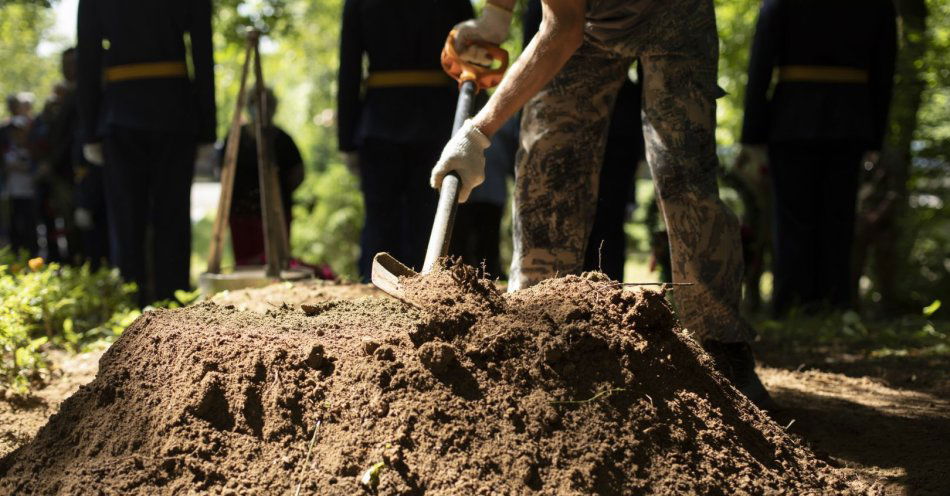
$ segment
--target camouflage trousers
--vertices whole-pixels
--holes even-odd
[[[674,290],[675,306],[682,324],[699,340],[711,338],[729,342],[746,341],[754,333],[739,314],[743,264],[737,219],[719,199],[717,180],[718,161],[715,148],[715,110],[718,43],[710,2],[708,16],[694,21],[680,19],[679,29],[689,29],[691,41],[675,44],[675,51],[653,46],[640,51],[635,40],[615,40],[609,47],[588,37],[558,75],[524,107],[517,166],[514,205],[514,251],[509,284],[510,291],[528,287],[546,278],[580,272],[595,211],[600,170],[614,98],[635,57],[643,67],[643,127],[648,159],[670,240],[674,282],[693,283]],[[649,39],[649,29],[636,33]]]

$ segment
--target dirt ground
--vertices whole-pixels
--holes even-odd
[[[52,373],[48,383],[45,387],[35,390],[30,396],[22,397],[5,394],[0,389],[0,457],[29,441],[56,411],[63,400],[75,393],[78,388],[94,379],[98,368],[98,363],[104,349],[74,355],[59,351],[53,352],[50,356]]]
[[[844,353],[775,349],[765,346],[761,348],[764,365],[760,370],[763,380],[783,409],[775,415],[777,422],[812,448],[820,458],[866,481],[865,487],[883,488],[884,494],[949,494],[950,485],[944,474],[950,455],[950,384],[947,375],[950,365],[944,358],[896,357],[877,359]],[[62,401],[95,376],[100,353],[87,353],[74,356],[54,355],[55,368],[62,372],[54,375],[49,385],[28,398],[0,398],[0,457],[27,442],[57,409]],[[216,298],[217,303],[263,313],[276,311],[283,305],[317,304],[339,298],[351,299],[377,294],[370,286],[342,286],[320,281],[301,285],[276,285],[262,290],[233,292]]]
[[[946,477],[946,469],[950,462],[950,383],[950,356],[900,356],[878,357],[832,350],[791,350],[779,347],[769,347],[766,342],[761,348],[762,361],[768,366],[759,369],[763,382],[783,408],[775,417],[783,425],[791,424],[789,431],[802,437],[819,454],[841,467],[847,467],[867,477],[883,481],[886,495],[950,495],[950,481]]]

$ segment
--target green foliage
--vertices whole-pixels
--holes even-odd
[[[358,180],[342,164],[334,163],[322,174],[311,174],[296,193],[297,204],[294,208],[294,221],[291,237],[293,252],[304,260],[317,263],[328,263],[340,276],[352,279],[357,278],[356,263],[359,253],[359,239],[363,216],[363,206],[359,192]]]
[[[760,3],[758,0],[715,0],[717,21],[720,38],[719,84],[728,94],[717,101],[717,141],[722,145],[730,145],[739,142],[742,118],[749,52]]]
[[[320,2],[263,0],[241,2],[230,0],[217,9],[215,47],[219,136],[225,136],[234,111],[244,57],[245,46],[243,36],[235,26],[240,23],[234,16],[243,11],[247,21],[256,26],[269,22],[272,28],[262,29],[266,34],[261,43],[262,67],[266,84],[275,88],[279,101],[275,122],[286,130],[294,139],[303,154],[308,170],[321,172],[331,163],[339,160],[336,144],[335,121],[335,104],[339,30],[342,0],[324,0]],[[280,9],[272,11],[268,5],[281,4]],[[249,85],[254,83],[253,73],[249,78]],[[241,4],[240,9],[226,7]]]
[[[40,57],[36,52],[41,41],[48,39],[48,33],[52,25],[52,13],[42,5],[31,2],[0,2],[0,58],[3,62],[3,69],[0,73],[0,96],[21,92],[33,92],[41,98],[51,91],[53,83],[58,77],[58,57]],[[4,105],[0,114],[7,112]]]
[[[922,309],[922,313],[925,317],[930,318],[941,308],[942,304],[941,300],[936,300],[926,307]]]
[[[379,483],[379,477],[386,464],[382,461],[376,463],[367,469],[363,474],[360,480],[361,484],[365,486],[371,490],[375,490]]]
[[[26,264],[24,258],[12,255],[4,248],[0,253],[0,384],[9,383],[21,390],[28,385],[31,376],[46,365],[43,355],[44,344],[50,344],[76,351],[92,341],[116,336],[139,315],[133,304],[134,284],[123,283],[116,270],[104,269],[92,272],[88,266],[74,267],[39,263],[39,258]]]
[[[906,264],[900,266],[905,270],[899,282],[901,290],[911,303],[921,305],[929,304],[935,296],[950,294],[950,243],[950,210],[946,207],[950,202],[950,183],[946,179],[950,174],[950,164],[943,164],[937,170],[916,170],[910,180],[911,193],[908,212],[904,217],[904,226],[910,248]]]
[[[811,349],[841,349],[856,352],[866,351],[872,355],[902,354],[911,353],[921,355],[934,354],[945,355],[950,354],[950,321],[935,318],[940,302],[936,301],[918,315],[909,315],[894,319],[866,321],[857,312],[849,311],[817,315],[806,315],[793,313],[781,321],[766,319],[756,322],[756,327],[765,340],[776,345],[803,345]]]
[[[918,126],[914,136],[920,147],[918,155],[928,157],[940,157],[945,161],[950,160],[950,3],[945,0],[927,0],[928,16],[927,24],[929,48],[918,63],[923,70],[921,75],[926,86],[923,94]]]
[[[295,27],[295,22],[299,17],[299,3],[282,0],[216,0],[215,5],[215,22],[217,31],[229,41],[238,42],[242,39],[247,28],[251,27],[271,36],[283,36],[293,31]]]

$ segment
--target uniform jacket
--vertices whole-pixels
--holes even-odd
[[[752,144],[810,141],[843,141],[865,145],[869,149],[879,149],[883,140],[892,90],[896,47],[895,13],[890,0],[763,0],[751,50],[746,91],[742,142]],[[867,83],[778,81],[771,96],[769,91],[775,69],[784,66],[816,66],[843,67],[867,72]]]
[[[395,87],[362,89],[363,74],[363,55],[367,55],[370,73],[377,71],[426,70],[441,71],[440,54],[447,36],[456,23],[472,18],[473,14],[470,0],[346,0],[343,13],[340,49],[340,64],[338,80],[338,134],[340,151],[357,150],[367,140],[377,140],[394,143],[446,142],[450,136],[458,92],[456,86],[450,83],[442,87]]]
[[[80,0],[78,11],[78,86],[83,143],[98,142],[111,126],[116,126],[162,132],[192,132],[199,143],[215,142],[216,130],[213,59],[210,0]],[[191,68],[189,77],[168,77],[106,82],[103,73],[106,68],[131,64],[189,61]],[[186,32],[190,41],[190,54],[186,54]]]

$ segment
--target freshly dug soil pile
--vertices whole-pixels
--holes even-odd
[[[349,284],[332,281],[314,279],[293,283],[288,282],[273,284],[264,288],[254,288],[220,292],[211,299],[219,305],[232,305],[241,310],[248,310],[263,313],[273,309],[280,308],[283,304],[296,305],[325,301],[331,299],[354,299],[365,296],[382,295],[383,293],[370,284]]]
[[[137,320],[102,358],[98,377],[67,400],[34,440],[0,461],[0,494],[190,493],[243,494],[403,494],[820,494],[849,492],[849,484],[713,373],[708,358],[676,328],[673,316],[660,293],[624,291],[594,276],[560,278],[511,295],[503,295],[468,266],[450,265],[407,286],[413,301],[428,301],[421,310],[385,297],[329,302],[301,308],[285,307],[260,315],[210,303],[175,311],[156,311]]]

